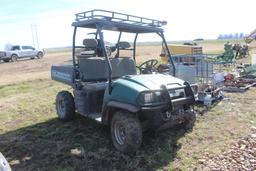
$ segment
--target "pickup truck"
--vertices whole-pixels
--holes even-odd
[[[41,59],[44,55],[44,51],[42,50],[35,49],[34,47],[30,46],[16,45],[12,45],[5,51],[0,51],[0,61],[3,60],[4,62],[8,62],[10,61],[15,62],[20,58],[29,58],[34,59],[35,57],[39,59]]]

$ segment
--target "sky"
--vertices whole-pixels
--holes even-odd
[[[217,38],[219,34],[239,33],[241,32],[249,34],[252,30],[256,28],[255,15],[256,0],[164,0],[156,0],[158,1],[148,0],[12,0],[0,0],[1,4],[0,9],[0,49],[1,51],[6,43],[15,44],[32,45],[36,44],[32,37],[36,29],[38,40],[39,48],[59,47],[72,45],[72,39],[73,29],[71,25],[75,18],[74,14],[94,9],[103,9],[150,18],[167,21],[168,23],[164,28],[165,32],[165,36],[168,41],[183,40],[192,40],[196,38],[213,39]],[[154,36],[139,36],[138,41],[154,41],[159,40]],[[117,42],[113,33],[105,34],[105,38],[112,42]],[[86,37],[85,32],[80,35],[81,40]]]

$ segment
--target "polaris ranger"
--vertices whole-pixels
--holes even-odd
[[[70,85],[73,89],[73,93],[66,91],[59,92],[56,98],[56,108],[58,116],[62,121],[67,121],[73,118],[76,112],[84,116],[95,120],[103,124],[110,126],[112,142],[115,148],[125,153],[134,152],[141,146],[142,140],[142,132],[149,130],[160,130],[168,128],[178,124],[183,124],[184,128],[191,128],[195,120],[195,116],[192,107],[195,102],[193,91],[189,83],[168,74],[161,74],[157,72],[157,65],[158,61],[154,59],[147,61],[136,67],[136,42],[139,34],[148,33],[155,33],[160,36],[166,49],[171,65],[172,74],[175,75],[175,68],[164,36],[164,32],[162,28],[167,22],[103,10],[93,10],[76,14],[76,19],[72,26],[74,27],[73,40],[73,56],[72,64],[52,66],[51,73],[52,79]],[[103,30],[119,31],[119,36],[116,45],[117,54],[112,57],[107,53],[103,35]],[[96,29],[95,39],[83,39],[84,51],[76,55],[76,50],[81,47],[76,45],[77,29],[84,28]],[[122,33],[134,33],[134,41],[132,46],[127,42],[120,41]],[[130,50],[133,56],[120,56],[122,50]],[[100,46],[103,54],[98,52]]]

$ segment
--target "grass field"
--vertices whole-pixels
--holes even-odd
[[[37,68],[25,70],[21,68],[18,72],[6,72],[7,75],[0,75],[0,79],[7,79],[0,84],[0,150],[6,157],[10,164],[13,170],[23,171],[46,170],[60,171],[79,170],[187,170],[196,168],[199,160],[205,156],[212,156],[228,149],[231,144],[248,134],[252,125],[256,126],[256,116],[254,107],[256,104],[256,89],[252,88],[248,91],[242,94],[230,93],[225,94],[226,98],[213,106],[206,112],[203,107],[196,106],[197,114],[197,120],[194,128],[192,132],[186,132],[182,129],[171,129],[156,135],[148,133],[144,135],[142,148],[134,155],[125,155],[115,150],[111,143],[109,132],[109,128],[101,125],[93,121],[77,115],[73,121],[69,122],[62,122],[58,120],[55,110],[55,97],[58,91],[63,90],[71,90],[71,88],[59,83],[50,80],[48,70],[51,63],[55,63],[67,60],[69,58],[63,54],[59,54],[55,53],[45,58],[45,68]],[[26,66],[30,61],[22,61],[17,63],[1,64],[4,67],[16,67],[16,65],[22,65]],[[150,55],[151,46],[141,47],[141,51],[145,50],[142,55]],[[25,79],[17,77],[26,75],[30,78]],[[12,77],[13,81],[8,81],[7,76]],[[31,61],[34,63],[41,61]]]

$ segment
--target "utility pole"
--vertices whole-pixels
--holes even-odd
[[[39,48],[39,44],[37,30],[37,24],[31,24],[31,30],[33,45],[34,47]]]

